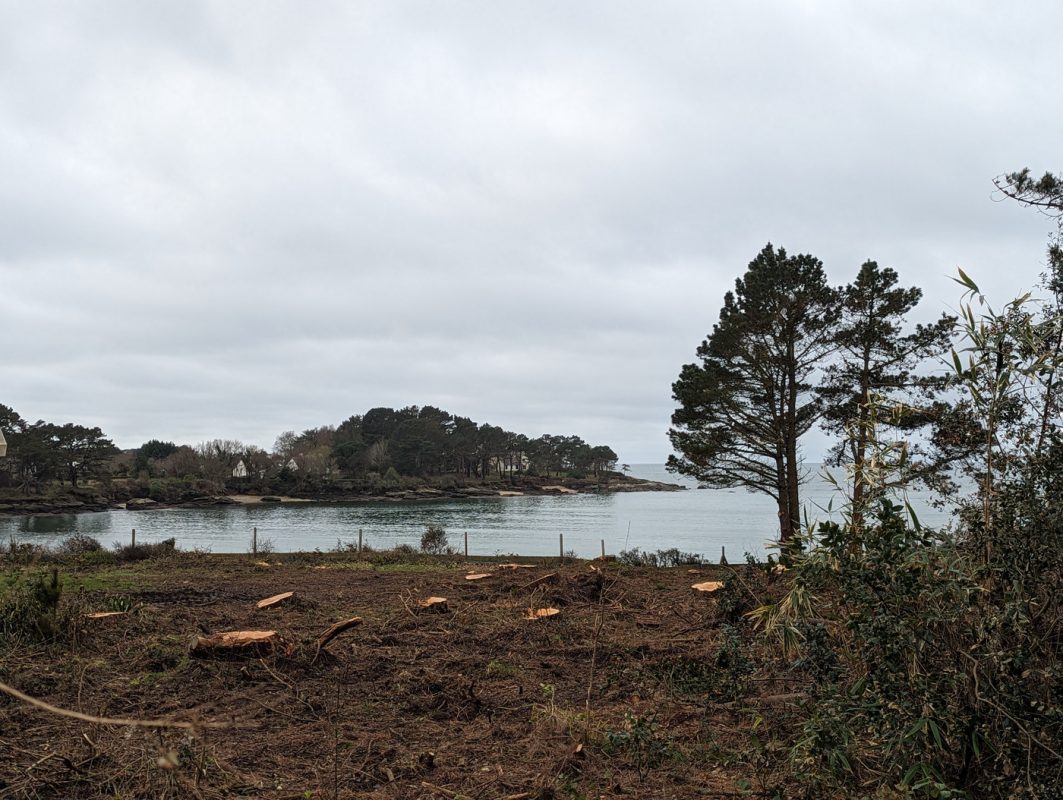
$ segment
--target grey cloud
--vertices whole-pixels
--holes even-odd
[[[28,416],[99,423],[127,447],[153,435],[181,440],[234,435],[267,446],[280,430],[338,421],[373,405],[433,404],[527,433],[571,432],[612,444],[626,461],[659,460],[666,454],[671,382],[714,321],[724,293],[766,241],[822,257],[833,280],[844,283],[864,259],[875,257],[927,291],[920,318],[933,318],[958,296],[949,276],[961,265],[999,296],[1030,286],[1040,271],[1047,227],[1036,215],[992,200],[992,176],[1024,165],[1057,170],[1060,116],[1051,79],[1061,66],[1053,36],[1063,12],[1046,1],[1010,8],[982,1],[944,10],[914,3],[427,3],[136,3],[0,4],[0,399]]]

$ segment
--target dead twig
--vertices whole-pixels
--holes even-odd
[[[25,703],[53,714],[94,724],[113,725],[131,727],[183,729],[194,730],[209,728],[216,729],[232,727],[229,723],[215,722],[193,722],[168,719],[136,719],[99,717],[58,707],[28,695],[0,681],[0,691]]]
[[[539,577],[518,588],[517,591],[524,591],[524,590],[536,587],[551,580],[552,579],[557,577],[558,573],[556,572],[552,572]]]
[[[447,797],[454,798],[458,798],[464,796],[456,792],[422,780],[421,786],[435,793],[441,794]]]

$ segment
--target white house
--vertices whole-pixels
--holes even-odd
[[[7,444],[6,440],[2,431],[0,431],[0,458],[5,457],[7,453]]]
[[[294,458],[291,458],[284,467],[293,473],[299,470],[299,466]]]
[[[248,471],[244,461],[241,459],[232,471],[232,476],[235,478],[246,478],[248,475]]]

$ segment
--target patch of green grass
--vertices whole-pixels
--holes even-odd
[[[141,686],[147,687],[153,685],[168,676],[168,672],[161,672],[155,671],[142,673],[134,678],[130,679],[128,686],[134,688]]]
[[[701,660],[683,659],[666,660],[651,667],[647,671],[675,694],[698,695],[707,694],[714,690],[721,678],[719,672],[714,665]]]
[[[141,587],[147,582],[147,576],[135,573],[127,569],[116,568],[102,570],[90,573],[70,574],[63,576],[64,587],[69,591],[103,592],[107,591],[122,592],[131,590]]]
[[[521,674],[524,670],[518,665],[512,664],[496,660],[492,660],[487,666],[486,671],[488,676],[499,677],[513,677]]]

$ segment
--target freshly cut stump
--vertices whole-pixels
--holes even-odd
[[[419,604],[420,610],[442,613],[446,612],[448,608],[447,598],[434,596],[422,600]]]
[[[724,587],[724,583],[720,581],[706,581],[704,582],[696,583],[692,585],[692,589],[702,592],[714,592]]]
[[[97,619],[101,619],[124,615],[128,612],[122,611],[109,611],[107,612],[94,612],[86,614],[86,618],[94,620]]]
[[[546,607],[548,608],[531,609],[524,615],[524,619],[533,621],[551,617],[560,614],[560,610],[552,607]]]
[[[265,609],[282,603],[294,596],[294,591],[288,591],[264,599],[257,602],[256,607],[259,609]]]
[[[467,581],[477,581],[489,578],[491,574],[485,573],[479,573],[475,574],[467,574],[464,579]]]
[[[241,655],[256,656],[265,653],[277,652],[290,655],[294,650],[275,630],[254,630],[252,631],[234,631],[219,633],[204,637],[197,637],[191,648],[191,655],[204,657]]]

